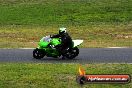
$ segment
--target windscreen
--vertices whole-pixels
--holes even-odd
[[[47,37],[44,37],[40,40],[46,42],[50,42],[51,40],[50,36],[45,36]]]

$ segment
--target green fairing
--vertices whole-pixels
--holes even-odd
[[[50,43],[48,42],[46,42],[40,41],[38,45],[42,48],[48,47],[46,46]]]
[[[50,44],[55,46],[61,44],[60,39],[58,38],[54,38],[50,41],[52,42],[47,42],[47,41],[40,40],[39,45],[38,43],[39,47],[44,48],[46,48],[48,45],[50,43]]]
[[[57,45],[61,44],[60,39],[58,38],[53,38],[51,42],[51,44],[56,46]]]
[[[48,47],[49,42],[50,44],[55,46],[61,44],[60,39],[58,38],[52,38],[50,42],[46,41],[42,38],[38,44],[40,46],[37,48],[45,50],[47,52],[47,56],[58,56],[60,53],[57,51]]]

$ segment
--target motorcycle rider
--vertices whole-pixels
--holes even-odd
[[[73,42],[72,41],[71,37],[69,35],[66,31],[66,28],[60,28],[59,30],[59,34],[57,34],[50,37],[53,38],[60,38],[61,40],[61,44],[56,46],[55,48],[59,51],[60,51],[63,56],[66,52],[68,48],[72,47]]]

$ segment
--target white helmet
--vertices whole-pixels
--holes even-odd
[[[59,30],[59,34],[67,33],[66,32],[66,28],[60,28]]]

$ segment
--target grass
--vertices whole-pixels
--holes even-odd
[[[79,47],[86,47],[84,48],[93,47],[131,47],[132,45],[132,34],[131,29],[132,25],[131,24],[123,25],[125,24],[121,24],[119,25],[94,25],[87,27],[89,26],[75,27],[69,26],[68,29],[69,34],[70,34],[73,39],[83,39],[84,41],[82,45]],[[42,37],[50,34],[54,34],[58,33],[58,27],[56,26],[50,26],[52,27],[46,26],[22,26],[15,25],[11,26],[4,26],[0,27],[1,31],[0,29],[0,48],[25,48],[25,47],[29,48],[33,48],[37,47],[37,44]]]
[[[94,0],[90,1],[86,0],[36,0],[0,0],[0,48],[15,48],[32,47],[36,47],[38,42],[41,37],[47,35],[57,33],[57,29],[62,26],[67,27],[70,34],[73,38],[74,39],[84,39],[84,43],[80,46],[83,47],[131,47],[132,45],[132,8],[132,1],[130,0]]]
[[[0,0],[0,13],[1,11],[0,18],[0,24],[3,25],[13,25],[11,24],[20,25],[57,25],[61,26],[63,25],[65,26],[70,25],[75,26],[80,25],[80,26],[89,24],[91,22],[98,23],[102,22],[107,23],[124,23],[128,23],[132,21],[132,4],[131,6],[132,2],[131,0],[94,0],[90,1],[84,0],[60,0],[22,0]]]
[[[0,0],[0,13],[1,11],[0,18],[0,48],[15,48],[32,47],[36,47],[38,42],[41,37],[47,35],[55,33],[57,33],[57,29],[62,26],[67,27],[69,32],[73,38],[74,39],[78,38],[84,40],[84,43],[80,46],[83,47],[117,47],[115,46],[124,47],[131,47],[132,45],[132,29],[131,31],[132,25],[132,5],[132,1],[130,0],[94,0],[91,1],[85,0],[33,0]]]
[[[78,70],[79,64],[54,64],[46,63],[48,64],[38,63],[1,63],[0,66],[0,87],[5,88],[30,88],[28,87],[37,88],[48,88],[70,88],[80,88],[81,86],[80,85],[76,83],[76,77],[78,73]],[[84,64],[82,65],[85,70],[87,74],[128,74],[132,75],[132,65],[130,64]],[[83,88],[102,88],[106,87],[111,88],[115,87],[118,88],[130,88],[132,85],[132,83],[128,83],[130,84],[87,84],[83,86],[82,87]]]

